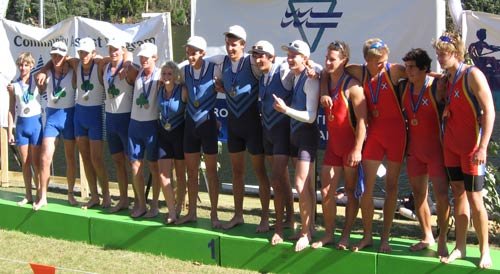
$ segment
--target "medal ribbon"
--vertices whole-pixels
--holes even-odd
[[[60,84],[65,75],[61,73],[61,76],[57,78],[57,84],[56,82],[55,69],[53,68],[51,68],[52,78],[53,91],[52,92],[54,97],[59,98],[60,94],[61,96],[62,91],[58,90],[60,89]]]
[[[377,78],[377,88],[375,94],[374,94],[371,82],[370,80],[369,82],[368,85],[370,92],[370,93],[372,100],[373,105],[376,105],[378,102],[382,77],[382,72],[379,72]],[[368,76],[368,78],[369,80],[372,78],[367,68]]]
[[[260,94],[261,100],[262,101],[266,97],[267,91],[273,77],[275,71],[278,66],[273,63],[271,67],[270,71],[267,78],[267,81],[264,81],[264,89],[262,93]],[[263,75],[262,77],[264,77]]]
[[[453,91],[453,90],[455,86],[459,76],[460,76],[462,68],[464,64],[465,63],[461,62],[454,76],[452,84],[449,87],[447,91],[447,99],[446,104],[448,105],[450,104]]]
[[[426,75],[425,81],[421,89],[416,103],[414,103],[413,96],[414,86],[412,83],[410,86],[410,91],[411,93],[410,98],[410,102],[413,114],[415,114],[418,110],[419,108],[429,81],[429,77],[427,76]]]
[[[115,71],[115,73],[111,74],[111,65],[108,66],[107,73],[107,80],[109,88],[113,87],[115,78],[118,73],[121,69],[123,65],[123,60],[121,60],[118,66]]]
[[[198,95],[201,89],[200,90],[200,85],[201,79],[205,69],[205,65],[206,65],[205,61],[202,61],[202,65],[198,79],[195,79],[194,72],[194,68],[192,65],[190,68],[191,80],[192,78],[193,91],[195,98],[195,100],[198,100]]]
[[[141,77],[143,93],[143,98],[147,100],[150,94],[153,82],[154,82],[153,79],[156,72],[156,68],[155,68],[150,78],[150,81],[148,86],[146,90],[145,86],[146,86],[145,74],[143,70]]]
[[[23,91],[23,100],[25,104],[28,104],[30,100],[30,95],[32,96],[34,93],[31,92],[32,88],[32,80],[33,78],[31,73],[30,72],[29,80],[29,84],[27,90],[24,90],[24,88],[23,83],[21,78],[19,78],[18,83],[22,89]]]
[[[232,65],[231,68],[232,78],[231,82],[231,86],[234,91],[236,85],[236,81],[241,70],[243,65],[244,57],[241,57],[238,64],[236,73],[233,73],[232,70]]]
[[[94,67],[94,61],[92,61],[90,69],[88,76],[88,79],[85,79],[83,64],[81,64],[81,68],[80,72],[82,80],[82,81],[84,84],[84,89],[85,93],[89,92],[89,86],[90,80],[92,76],[92,72]]]
[[[174,85],[171,96],[168,99],[164,97],[166,97],[167,93],[165,86],[160,87],[160,97],[162,109],[161,110],[161,116],[160,114],[162,125],[164,125],[168,122],[168,118],[170,110],[171,99],[175,98],[176,92],[178,88],[177,89],[178,85]],[[168,104],[163,104],[166,100]]]

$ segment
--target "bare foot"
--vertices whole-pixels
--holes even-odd
[[[103,198],[101,206],[103,208],[107,208],[111,207],[112,201],[111,203],[111,198],[109,195],[104,197]]]
[[[170,214],[166,215],[166,217],[164,221],[165,221],[165,224],[174,224],[177,220],[176,215],[174,214]]]
[[[487,253],[481,255],[480,261],[479,264],[479,268],[484,269],[491,268],[492,266],[492,261],[489,252],[485,252]]]
[[[288,237],[289,240],[299,240],[302,236],[303,235],[301,231],[299,231],[299,232],[295,234]],[[316,232],[315,228],[312,228],[311,227],[310,232],[311,237],[315,237],[313,236],[317,233]]]
[[[28,203],[32,203],[32,200],[25,198],[24,198],[16,204],[19,206],[22,206],[28,204]]]
[[[293,220],[288,220],[283,223],[283,228],[288,229],[295,229],[293,230],[297,229],[297,223]]]
[[[379,248],[379,252],[384,253],[388,253],[392,252],[392,249],[389,243],[389,240],[387,239],[381,239],[380,247]]]
[[[130,216],[133,218],[137,218],[142,216],[147,213],[147,208],[143,208],[137,207],[136,209],[131,212]]]
[[[440,258],[447,257],[449,253],[447,245],[447,241],[446,237],[439,237],[438,240],[438,246],[437,250],[438,258]]]
[[[97,197],[92,197],[86,204],[82,206],[82,209],[89,209],[95,206],[100,204],[100,199]]]
[[[221,228],[221,224],[218,218],[219,217],[211,217],[212,228],[214,229],[218,229]]]
[[[457,259],[461,259],[465,258],[465,251],[463,252],[460,250],[456,248],[449,254],[449,256],[448,257],[444,257],[439,260],[443,263],[448,264],[456,260]]]
[[[370,238],[367,238],[363,237],[358,243],[351,248],[352,251],[356,252],[368,247],[372,246],[373,244],[373,240],[370,236]]]
[[[319,241],[315,242],[310,246],[314,249],[316,249],[325,246],[329,244],[333,244],[334,242],[334,238],[333,234],[325,234]]]
[[[341,236],[341,239],[340,239],[336,248],[338,250],[347,250],[349,247],[349,236]]]
[[[222,225],[221,224],[222,229],[226,229],[224,230],[230,229],[238,225],[243,224],[244,224],[244,219],[242,217],[238,217],[234,216],[229,222]]]
[[[194,214],[189,214],[187,215],[186,215],[175,222],[176,225],[185,223],[196,222],[197,220],[197,216]]]
[[[284,240],[282,233],[274,233],[271,239],[271,244],[274,246],[278,244],[283,242]]]
[[[260,223],[257,227],[256,229],[256,233],[261,233],[268,232],[270,230],[269,221],[268,219],[261,219]]]
[[[122,210],[128,209],[128,200],[124,201],[120,200],[115,206],[109,209],[109,213],[115,213]]]
[[[33,210],[36,211],[40,210],[43,207],[47,205],[47,200],[45,199],[39,199],[41,200],[37,203],[33,204]]]
[[[152,218],[156,217],[159,213],[159,209],[157,208],[150,208],[150,210],[142,217],[147,218]]]
[[[409,247],[409,250],[413,252],[418,251],[425,249],[434,245],[436,243],[433,241],[426,242],[422,240],[417,243],[414,244]]]
[[[78,203],[75,198],[73,192],[69,192],[68,195],[68,203],[72,206],[77,206],[78,204]]]
[[[299,252],[303,250],[308,247],[311,240],[312,240],[310,236],[306,235],[302,235],[298,240],[296,243],[295,248],[295,252]]]

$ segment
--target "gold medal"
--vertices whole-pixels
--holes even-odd
[[[418,124],[418,119],[416,118],[412,118],[411,121],[411,125],[413,126],[417,126]]]
[[[144,109],[147,109],[145,110],[149,109],[149,104],[145,104],[144,107]]]
[[[88,101],[89,100],[89,96],[88,92],[87,92],[82,95],[84,96],[82,96],[85,101]]]
[[[448,104],[443,111],[442,118],[442,119],[446,119],[450,117],[451,113],[450,112]]]
[[[331,121],[335,120],[334,119],[334,116],[331,112],[328,116],[328,120]]]
[[[26,107],[23,112],[25,113],[23,114],[28,114],[30,112],[30,108],[28,107]]]
[[[379,115],[379,113],[377,109],[373,110],[372,113],[373,117],[378,117]]]
[[[52,100],[54,104],[57,104],[59,100],[59,97],[54,97]]]
[[[199,107],[199,105],[200,105],[198,100],[195,100],[193,103],[193,104],[195,107]]]
[[[169,129],[170,131],[171,126],[172,125],[168,122],[166,122],[164,126],[164,129],[168,131]]]
[[[233,89],[230,93],[231,97],[235,97],[236,95],[236,91],[234,90]]]

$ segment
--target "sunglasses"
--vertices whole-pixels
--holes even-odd
[[[335,49],[340,49],[343,53],[344,49],[344,47],[337,41],[330,43],[330,46],[337,48]]]
[[[53,47],[52,46],[51,51],[59,50],[58,51],[64,52],[68,51],[66,49],[59,47]]]
[[[376,42],[372,44],[369,48],[372,49],[377,49],[381,48],[385,46],[385,43],[381,41],[380,42]]]

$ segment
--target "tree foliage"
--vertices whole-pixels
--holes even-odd
[[[185,25],[189,24],[191,0],[44,0],[44,12],[45,26],[51,26],[67,18],[74,16],[80,16],[98,20],[113,22],[121,22],[134,23],[141,20],[142,13],[147,12],[153,13],[162,12],[171,12],[172,25]],[[33,25],[39,25],[38,17],[39,15],[39,0],[23,0],[21,1],[10,1],[7,14],[7,19]]]

